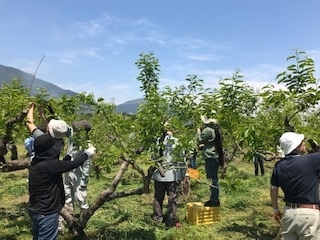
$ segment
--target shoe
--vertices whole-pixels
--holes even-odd
[[[167,230],[171,228],[176,227],[177,228],[182,227],[182,224],[180,222],[176,222],[176,223],[172,225],[167,225],[166,223],[166,228]]]
[[[175,227],[182,227],[182,223],[178,222],[175,224]]]
[[[204,203],[204,206],[207,207],[215,207],[220,206],[220,204],[219,200],[217,201],[208,201]]]

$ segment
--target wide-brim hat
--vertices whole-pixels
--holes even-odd
[[[51,136],[56,139],[61,139],[64,137],[69,137],[71,134],[71,129],[65,121],[61,120],[51,119],[48,124],[48,130]]]
[[[213,118],[209,118],[206,116],[202,115],[201,118],[202,122],[205,124],[218,124],[218,120]]]
[[[301,144],[305,137],[303,134],[299,134],[294,132],[286,132],[279,138],[280,145],[283,150],[284,155],[288,155],[289,154],[294,150]]]
[[[35,139],[34,144],[35,157],[39,159],[44,158],[54,158],[58,156],[59,156],[61,150],[60,146],[56,144],[56,140],[51,136],[48,134],[46,133],[39,136]]]
[[[92,127],[90,123],[86,120],[82,120],[78,121],[73,121],[72,123],[72,127],[74,130],[75,131],[80,131],[84,130],[84,131],[88,132],[90,131]]]

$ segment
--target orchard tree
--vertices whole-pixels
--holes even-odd
[[[67,206],[62,209],[61,214],[67,222],[69,228],[74,235],[84,237],[84,230],[88,222],[98,209],[106,203],[115,199],[148,193],[153,168],[143,169],[142,165],[154,166],[151,157],[156,148],[156,140],[168,126],[173,129],[180,142],[179,147],[183,150],[194,149],[194,143],[196,128],[201,125],[200,116],[204,115],[217,118],[223,130],[225,146],[234,150],[234,154],[239,150],[246,156],[259,147],[268,148],[276,143],[277,136],[284,131],[283,120],[287,115],[289,122],[299,129],[307,129],[309,119],[313,121],[313,126],[317,126],[316,119],[318,113],[315,109],[318,103],[318,88],[313,76],[313,62],[308,58],[300,58],[300,52],[287,59],[296,59],[296,64],[289,66],[286,72],[278,75],[279,83],[284,83],[289,90],[277,90],[271,85],[267,86],[260,91],[256,91],[245,82],[239,69],[230,78],[220,79],[219,84],[219,89],[204,89],[203,80],[194,75],[187,76],[185,84],[177,87],[166,87],[160,90],[160,66],[159,61],[152,52],[148,54],[140,53],[140,58],[136,63],[140,73],[137,79],[141,84],[140,90],[144,93],[144,103],[140,106],[136,115],[116,114],[114,105],[105,103],[103,99],[95,100],[93,94],[88,95],[84,93],[73,96],[66,96],[56,99],[49,99],[42,90],[36,97],[29,96],[29,92],[18,84],[11,86],[4,85],[0,96],[3,101],[9,101],[3,96],[9,92],[12,98],[9,102],[18,102],[11,114],[3,104],[1,128],[4,135],[5,120],[15,116],[19,113],[32,101],[45,108],[46,114],[55,117],[60,117],[70,124],[73,120],[88,119],[94,127],[90,132],[90,140],[98,150],[97,155],[92,159],[98,176],[105,171],[109,172],[115,163],[119,167],[111,182],[106,183],[104,187],[91,203],[89,208],[78,217]],[[131,189],[118,190],[119,183],[123,179],[129,168],[136,170],[138,187]],[[21,124],[12,130],[13,136],[17,136],[20,129],[24,132],[18,136],[28,135],[25,125]],[[89,142],[78,139],[86,147]],[[299,114],[294,113],[299,110]]]
[[[103,98],[98,101],[94,108],[94,113],[91,119],[94,127],[90,135],[92,141],[98,150],[98,153],[94,160],[103,168],[110,169],[110,165],[116,161],[120,160],[119,169],[112,181],[96,198],[90,205],[88,209],[81,214],[79,218],[76,218],[71,210],[66,207],[60,212],[67,222],[70,229],[74,235],[83,236],[86,224],[93,215],[102,205],[111,200],[149,192],[149,188],[152,172],[150,167],[146,173],[139,166],[139,155],[144,149],[147,155],[156,139],[156,133],[162,130],[163,124],[166,119],[167,107],[158,92],[159,78],[158,80],[159,68],[158,60],[152,54],[148,55],[141,54],[136,64],[141,71],[138,79],[142,84],[141,88],[145,93],[146,105],[141,108],[135,117],[114,113],[114,106],[103,102]],[[143,181],[139,188],[127,190],[117,191],[117,187],[130,166],[135,169]]]
[[[255,131],[255,129],[250,128],[251,124],[251,120],[256,112],[258,104],[258,97],[253,88],[246,84],[240,71],[238,69],[231,78],[227,78],[219,80],[219,89],[215,90],[213,100],[211,104],[215,106],[215,110],[219,121],[223,130],[225,140],[228,144],[227,146],[232,149],[232,155],[234,156],[239,149],[244,154],[246,154],[245,148],[243,147],[246,142],[245,138],[248,136],[248,131]]]
[[[205,90],[203,86],[203,80],[199,79],[197,75],[189,75],[186,79],[186,84],[174,88],[166,87],[163,92],[163,97],[167,104],[169,110],[170,118],[170,123],[174,126],[176,134],[179,139],[179,143],[180,151],[185,152],[194,151],[195,148],[197,148],[196,133],[197,128],[202,126],[203,124],[200,119],[201,115],[205,114],[201,108],[199,104],[201,101]]]
[[[277,75],[278,84],[280,86],[284,85],[284,87],[277,89],[272,85],[268,85],[262,88],[260,95],[262,101],[260,105],[260,112],[267,118],[268,124],[266,130],[265,138],[269,145],[273,145],[275,150],[279,138],[284,131],[294,131],[303,132],[311,138],[319,139],[320,135],[313,130],[319,127],[318,122],[319,112],[318,108],[319,100],[319,87],[315,77],[314,76],[315,70],[314,61],[310,58],[306,56],[305,52],[295,49],[295,55],[289,56],[286,61],[292,61],[294,62],[287,67],[287,70]]]
[[[27,113],[26,111],[23,111],[25,104],[29,96],[28,89],[20,85],[21,79],[12,79],[11,83],[3,83],[0,89],[0,127],[0,164],[6,164],[5,157],[9,149],[11,152],[11,160],[18,160],[18,155],[17,148],[15,142],[16,140],[23,139],[23,136],[26,136],[26,131],[20,123],[22,123]]]
[[[306,113],[310,109],[314,108],[318,104],[320,95],[319,94],[319,87],[315,77],[314,76],[315,69],[314,66],[314,62],[311,58],[307,57],[305,52],[295,49],[295,55],[289,56],[286,60],[292,60],[295,62],[288,66],[286,71],[280,73],[277,77],[279,84],[284,83],[288,91],[286,97],[287,102],[292,103],[294,112],[289,116],[286,117],[286,128],[290,123],[290,122],[296,115],[302,113]],[[301,117],[302,117],[300,114],[300,119],[297,120],[301,121]]]

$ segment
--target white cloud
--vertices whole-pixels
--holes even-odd
[[[231,47],[225,44],[220,44],[214,43],[210,41],[204,40],[199,38],[185,37],[176,37],[178,38],[173,37],[170,42],[174,45],[182,48],[191,49],[201,49],[199,48],[208,49],[230,49]]]
[[[189,59],[199,61],[206,61],[219,60],[219,57],[215,56],[217,55],[209,54],[193,54],[195,55],[190,55],[186,57]]]
[[[133,85],[129,84],[119,84],[115,85],[112,85],[108,87],[110,91],[111,90],[124,90],[131,89],[129,88]]]
[[[89,56],[90,57],[100,59],[104,59],[104,57],[100,56],[97,51],[98,50],[92,49],[85,51],[85,55]]]
[[[78,52],[76,51],[66,51],[68,52],[58,53],[53,54],[56,55],[59,59],[59,61],[66,64],[71,65],[77,66],[77,63],[76,65],[75,61],[78,57],[76,56],[78,56]]]
[[[70,35],[76,36],[80,38],[95,37],[99,35],[100,35],[107,30],[107,27],[113,20],[109,15],[105,14],[100,18],[96,19],[86,22],[78,22],[71,24],[67,30],[69,30]],[[73,35],[73,33],[76,33],[76,35]]]
[[[261,56],[271,56],[271,54],[269,53],[243,53],[240,55],[245,56],[252,56],[256,57]]]

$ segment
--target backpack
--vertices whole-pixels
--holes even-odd
[[[215,135],[215,146],[217,153],[219,157],[218,156],[219,165],[223,167],[225,162],[224,157],[222,142],[223,140],[221,129],[219,125],[215,125],[214,127]]]

